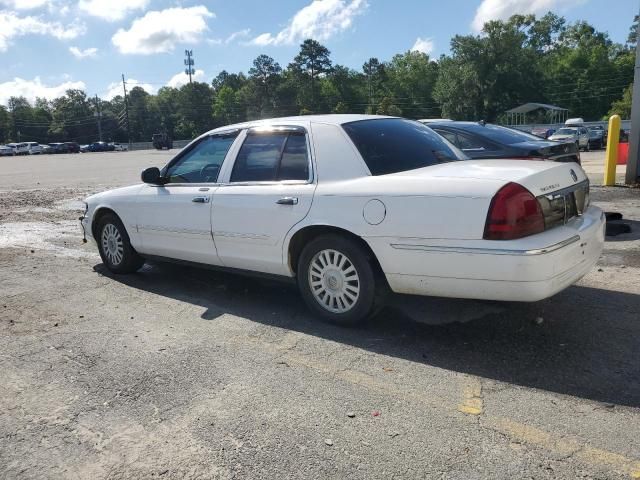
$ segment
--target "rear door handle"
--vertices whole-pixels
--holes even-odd
[[[284,197],[280,199],[275,203],[282,205],[297,205],[298,203],[298,198],[296,197]]]
[[[192,198],[192,202],[197,203],[209,203],[210,199],[207,195],[206,197],[200,196],[202,197],[196,197]]]

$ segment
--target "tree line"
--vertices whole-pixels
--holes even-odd
[[[153,133],[165,132],[174,139],[189,139],[217,126],[260,118],[317,113],[375,113],[417,118],[447,118],[505,123],[505,111],[526,102],[548,103],[568,108],[571,115],[594,121],[616,113],[628,119],[630,111],[638,17],[634,18],[626,44],[613,43],[607,33],[599,31],[585,21],[568,24],[564,18],[550,12],[539,18],[533,15],[516,15],[505,21],[489,21],[479,35],[456,35],[451,41],[451,54],[435,59],[415,50],[400,53],[385,61],[369,57],[358,70],[335,64],[328,49],[313,39],[304,40],[296,57],[284,68],[268,55],[257,56],[247,73],[220,72],[210,83],[194,82],[178,88],[163,87],[154,95],[137,86],[130,89],[126,104],[122,95],[106,101],[89,96],[82,90],[68,90],[65,95],[52,100],[38,99],[32,104],[23,97],[10,97],[7,106],[0,106],[0,143],[19,140],[40,142],[73,141],[84,143],[97,140],[99,114],[104,140],[123,142],[149,141]],[[545,112],[541,111],[529,118],[533,122],[546,122]]]

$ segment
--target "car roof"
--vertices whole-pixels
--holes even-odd
[[[280,125],[284,123],[300,124],[317,123],[340,125],[347,123],[363,120],[381,119],[388,118],[400,118],[391,116],[355,114],[326,114],[324,115],[310,115],[298,116],[280,117],[268,119],[263,119],[228,125],[214,129],[206,133],[205,135],[213,133],[236,129],[275,125]]]
[[[470,121],[429,121],[428,126],[436,125],[449,126],[454,126],[452,127],[461,126],[474,125],[476,126],[480,125],[480,122]]]

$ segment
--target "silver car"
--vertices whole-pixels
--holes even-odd
[[[15,149],[9,146],[5,145],[0,145],[0,156],[14,156],[15,154]]]
[[[29,154],[29,150],[27,144],[25,143],[10,143],[6,145],[10,147],[15,150],[14,151],[16,155],[25,155]]]
[[[35,142],[25,142],[28,148],[28,153],[31,155],[39,154],[43,153],[43,149],[41,145],[39,143]]]
[[[574,140],[580,150],[590,151],[589,138],[589,134],[587,128],[583,127],[564,127],[559,129],[550,136],[549,135],[548,140],[565,142],[569,140]]]

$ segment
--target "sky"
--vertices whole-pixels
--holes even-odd
[[[122,92],[122,73],[129,89],[138,84],[151,93],[166,85],[179,86],[189,81],[183,70],[185,49],[193,50],[195,80],[210,82],[221,70],[247,72],[253,59],[264,52],[285,67],[292,60],[304,38],[315,38],[329,48],[333,62],[357,69],[371,56],[388,61],[394,54],[417,49],[435,58],[448,53],[450,38],[456,34],[477,34],[486,20],[507,18],[514,13],[544,14],[549,10],[566,17],[568,21],[586,20],[599,30],[608,32],[613,41],[624,43],[634,15],[640,10],[639,0],[412,0],[115,0],[0,0],[0,104],[5,104],[10,96],[22,95],[33,101],[35,97],[56,98],[69,88],[82,88],[90,95],[108,99]]]

